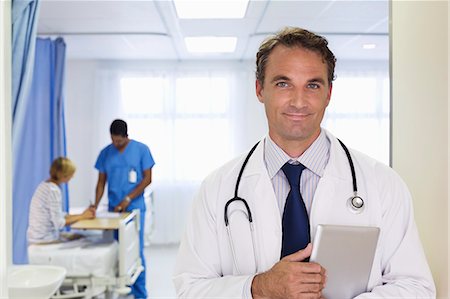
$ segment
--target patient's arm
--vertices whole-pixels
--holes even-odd
[[[83,213],[79,214],[73,214],[71,215],[69,214],[65,216],[66,225],[69,225],[77,221],[87,219],[91,219],[95,218],[95,209],[92,207],[88,207]]]

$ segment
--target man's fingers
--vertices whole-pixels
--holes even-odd
[[[283,260],[289,261],[292,262],[300,262],[307,258],[311,255],[312,250],[312,246],[310,242],[305,248],[298,251],[294,253],[284,257]]]
[[[316,294],[321,292],[323,288],[323,285],[321,284],[317,284],[313,283],[311,284],[306,284],[305,283],[303,292],[306,293],[316,293]]]
[[[254,279],[252,283],[252,292],[257,295],[253,298],[260,298],[257,296],[268,298],[312,298],[316,299],[321,298],[321,294],[326,282],[325,270],[319,263],[303,262],[299,262],[309,256],[312,248],[310,243],[306,248],[288,256],[287,256],[277,263],[268,271],[258,275]]]
[[[321,274],[305,274],[307,275],[302,275],[302,282],[306,283],[317,284],[324,284],[325,282],[325,276]]]

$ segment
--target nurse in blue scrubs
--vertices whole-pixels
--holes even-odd
[[[97,208],[103,194],[106,183],[108,184],[109,211],[122,212],[139,209],[141,214],[140,247],[140,254],[144,270],[140,275],[132,287],[132,293],[136,298],[147,298],[145,271],[145,261],[143,251],[144,237],[144,225],[146,208],[143,194],[146,187],[151,183],[152,175],[151,170],[155,163],[148,147],[144,144],[128,138],[126,121],[115,119],[110,126],[110,131],[112,143],[103,149],[98,156],[95,167],[99,172],[98,182],[96,188],[95,202],[94,207]]]

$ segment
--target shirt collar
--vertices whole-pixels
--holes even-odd
[[[296,159],[293,159],[287,154],[268,136],[265,138],[264,145],[264,159],[268,172],[270,178],[272,179],[286,162],[290,161],[295,162],[295,161],[299,162],[312,172],[320,177],[322,177],[325,167],[328,162],[331,144],[323,129],[321,132],[318,137],[302,155]]]

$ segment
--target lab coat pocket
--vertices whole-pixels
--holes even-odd
[[[228,235],[230,242],[230,248],[233,259],[233,274],[236,275],[252,274],[256,273],[256,255],[255,249],[257,245],[252,242],[256,242],[255,237],[255,233],[248,218],[247,211],[243,208],[236,208],[229,212],[228,216],[229,218]]]

